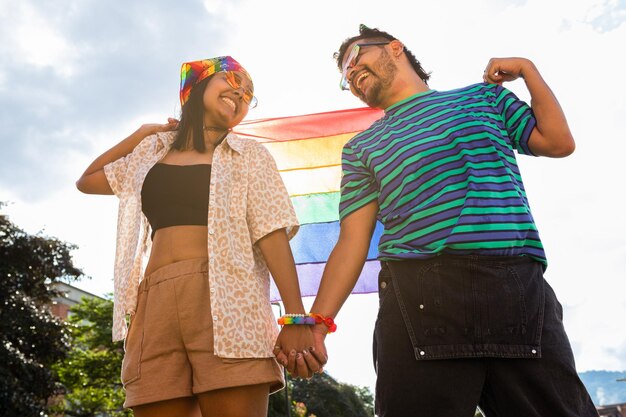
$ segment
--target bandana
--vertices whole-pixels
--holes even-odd
[[[181,102],[181,106],[185,104],[189,97],[192,88],[197,84],[208,77],[216,73],[224,71],[238,71],[244,74],[251,80],[250,76],[244,68],[233,58],[229,56],[222,56],[208,59],[190,62],[182,64],[181,71],[180,98]]]

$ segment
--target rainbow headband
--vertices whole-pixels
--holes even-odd
[[[180,93],[181,107],[185,104],[189,97],[192,88],[197,84],[208,77],[216,73],[224,71],[237,71],[242,73],[252,80],[247,71],[233,58],[229,56],[223,56],[197,61],[183,63],[181,69],[181,76]]]

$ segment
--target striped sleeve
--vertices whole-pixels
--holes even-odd
[[[520,99],[511,91],[496,84],[496,103],[497,109],[502,117],[510,140],[511,146],[521,154],[530,155],[534,155],[528,146],[528,142],[532,131],[536,125],[536,120],[530,106]]]
[[[356,152],[350,144],[352,141],[344,146],[342,154],[342,167],[341,194],[339,208],[339,213],[340,221],[342,221],[349,215],[378,198],[379,191],[375,180],[371,172],[363,163]]]

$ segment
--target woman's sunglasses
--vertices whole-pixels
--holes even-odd
[[[248,104],[250,108],[255,108],[258,103],[258,99],[254,95],[253,91],[244,87],[242,80],[241,75],[234,71],[225,71],[225,78],[230,87],[236,90],[242,89],[243,93],[243,98],[244,102]]]

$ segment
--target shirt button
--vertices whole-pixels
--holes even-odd
[[[218,320],[218,316],[216,315],[214,315],[213,318],[214,321],[217,321]]]
[[[214,228],[213,230],[212,228],[208,230],[208,233],[211,235],[215,234],[214,233]]]
[[[424,309],[424,305],[422,304],[420,304],[419,307],[419,309],[423,310]]]
[[[214,263],[214,258],[210,258],[209,262],[212,266]]]
[[[213,293],[215,293],[216,289],[215,291],[215,288],[210,288],[210,292]]]
[[[381,282],[380,287],[382,288],[380,289],[385,289],[387,285],[386,282]]]
[[[420,351],[420,355],[423,356],[425,355],[425,351]]]
[[[534,349],[533,348],[531,352],[533,353],[531,354],[535,354],[538,352]]]

